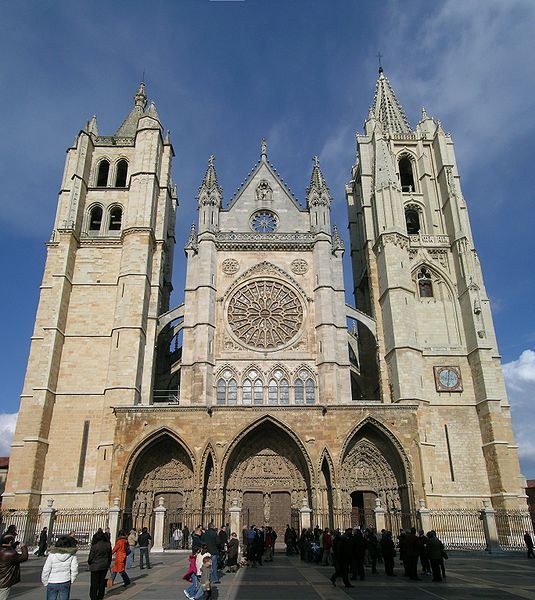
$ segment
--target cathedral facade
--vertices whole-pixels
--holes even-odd
[[[392,513],[410,513],[423,500],[428,508],[477,508],[488,499],[495,508],[521,508],[525,499],[490,308],[460,186],[452,139],[426,112],[412,129],[382,69],[363,133],[357,136],[357,157],[346,192],[355,306],[346,304],[342,260],[345,248],[331,217],[331,194],[315,157],[304,205],[295,199],[268,158],[267,144],[262,142],[259,159],[229,204],[224,202],[212,156],[197,195],[199,221],[192,226],[185,248],[187,266],[183,305],[170,307],[175,220],[180,208],[171,175],[173,148],[152,102],[148,106],[143,83],[136,94],[133,108],[114,135],[100,136],[94,117],[69,149],[44,274],[3,505],[7,508],[38,508],[54,498],[56,507],[109,507],[114,501],[139,524],[146,522],[161,497],[180,523],[227,522],[231,506],[241,508],[242,524],[271,524],[279,530],[305,506],[320,526],[344,526],[360,512],[379,506]]]

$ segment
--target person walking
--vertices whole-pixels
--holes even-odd
[[[534,549],[534,543],[532,538],[529,532],[527,531],[526,531],[524,536],[524,540],[527,548],[527,558],[535,558]]]
[[[49,553],[42,570],[41,578],[42,584],[46,587],[47,591],[46,600],[69,600],[71,585],[75,580],[78,574],[78,561],[76,555],[77,550],[75,538],[69,536],[62,536],[56,541],[55,545],[49,549]]]
[[[40,557],[44,556],[48,546],[48,530],[45,526],[40,533],[36,555]]]
[[[323,551],[322,558],[324,566],[329,566],[331,561],[332,545],[332,537],[330,532],[328,528],[325,528],[321,537],[323,545]]]
[[[355,529],[351,538],[351,580],[356,580],[357,575],[362,582],[365,578],[365,573],[364,566],[366,547],[366,542],[360,529]]]
[[[89,567],[90,575],[90,600],[103,600],[106,588],[106,579],[107,573],[112,561],[112,547],[104,532],[100,528],[93,537],[87,562]]]
[[[211,558],[208,556],[204,556],[201,569],[200,586],[198,591],[195,596],[195,600],[207,600],[211,598],[212,590],[212,581],[213,571]]]
[[[204,533],[201,538],[202,543],[206,545],[211,555],[211,560],[212,576],[211,583],[215,584],[219,584],[218,569],[218,556],[219,544],[218,535],[213,522],[210,522],[207,529]]]
[[[430,561],[433,578],[432,580],[438,582],[442,581],[441,568],[441,561],[443,561],[443,555],[444,547],[442,543],[438,538],[435,531],[430,531],[427,535],[428,541],[427,548],[429,561]]]
[[[117,540],[111,553],[116,556],[111,570],[112,574],[112,582],[114,582],[118,572],[121,576],[123,581],[123,586],[126,587],[131,583],[130,579],[126,571],[126,560],[129,552],[129,548],[126,531],[124,530],[120,530]]]
[[[410,579],[416,581],[422,581],[418,576],[417,567],[418,569],[418,559],[420,555],[420,541],[416,533],[414,526],[406,536],[404,549],[405,553],[405,559],[407,567],[407,572]]]
[[[11,588],[16,584],[20,582],[20,563],[24,562],[28,560],[28,550],[26,545],[22,545],[18,553],[16,546],[15,535],[9,534],[4,534],[0,541],[0,600],[5,600],[8,598]]]
[[[336,586],[336,578],[341,577],[346,588],[354,587],[350,582],[348,576],[349,569],[351,558],[351,540],[352,530],[348,528],[343,536],[338,533],[334,536],[332,549],[335,571],[330,579],[333,586]]]
[[[138,537],[138,543],[140,559],[140,569],[144,569],[144,563],[146,563],[148,569],[151,569],[150,561],[149,556],[149,548],[152,538],[148,532],[147,527],[143,527],[141,533]]]
[[[210,560],[211,555],[206,545],[201,545],[198,550],[195,556],[195,572],[190,572],[192,584],[188,588],[184,590],[184,595],[190,600],[196,598],[200,590],[200,581],[202,573],[202,567],[204,559],[208,558]]]
[[[138,534],[135,528],[131,530],[128,536],[128,541],[130,552],[127,556],[126,567],[127,571],[132,568],[134,562],[135,556],[135,549],[137,545],[138,538]]]

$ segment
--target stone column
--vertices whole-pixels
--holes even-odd
[[[495,517],[496,513],[495,509],[491,507],[489,501],[485,499],[483,502],[483,508],[481,511],[481,515],[483,522],[485,537],[486,538],[487,550],[491,553],[501,552],[501,549],[499,543],[498,534]]]
[[[119,505],[119,498],[115,498],[113,501],[113,506],[109,510],[108,525],[110,533],[110,541],[113,547],[116,541],[119,525],[120,508]]]
[[[302,506],[299,510],[300,518],[300,530],[307,529],[311,528],[311,515],[312,511],[308,505],[308,500],[304,497],[302,501]]]
[[[420,524],[420,528],[424,531],[425,534],[432,529],[431,522],[430,513],[431,513],[430,509],[426,508],[424,499],[419,499],[419,507],[418,511]]]
[[[231,502],[230,513],[230,525],[231,533],[235,532],[241,543],[241,509],[238,505],[238,498],[233,498]]]
[[[40,514],[40,522],[39,533],[45,526],[47,529],[47,535],[48,533],[47,541],[49,545],[53,539],[53,533],[55,517],[55,513],[56,511],[53,507],[54,499],[48,499],[46,508],[41,509]]]
[[[385,510],[381,504],[381,499],[377,497],[375,500],[375,506],[374,510],[375,516],[376,530],[379,534],[383,529],[386,529]]]
[[[151,552],[163,552],[164,548],[164,534],[166,509],[164,505],[164,498],[160,497],[158,500],[158,506],[154,510],[155,516],[153,538],[153,544]]]

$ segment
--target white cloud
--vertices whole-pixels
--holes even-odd
[[[535,88],[535,72],[530,63],[533,52],[533,29],[535,22],[535,3],[531,0],[490,0],[460,3],[456,0],[446,0],[425,19],[413,19],[401,18],[406,7],[404,2],[391,14],[392,22],[389,52],[391,65],[396,57],[403,56],[406,67],[402,73],[392,73],[394,86],[405,107],[416,107],[424,100],[430,113],[443,120],[445,129],[453,131],[461,158],[459,163],[464,171],[481,162],[481,150],[483,146],[487,161],[504,154],[506,148],[526,135],[535,128],[532,106],[532,99]]]
[[[535,351],[529,349],[522,352],[518,359],[503,365],[505,381],[512,409],[514,431],[519,448],[519,454],[525,476],[529,479],[535,479],[535,410]]]
[[[8,456],[10,453],[10,448],[16,424],[17,417],[17,413],[9,414],[11,413],[0,413],[0,456]]]

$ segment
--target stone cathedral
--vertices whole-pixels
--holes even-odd
[[[331,216],[331,195],[316,157],[303,205],[296,200],[268,158],[267,142],[262,142],[258,160],[230,202],[223,198],[212,156],[197,195],[198,216],[184,248],[187,264],[183,305],[170,306],[178,199],[171,175],[173,148],[152,102],[148,104],[143,83],[135,95],[133,108],[113,135],[100,135],[95,117],[79,133],[68,153],[45,267],[4,501],[5,508],[38,508],[53,498],[57,507],[108,507],[115,501],[138,524],[146,522],[161,497],[177,523],[227,522],[231,506],[240,508],[242,524],[271,524],[281,532],[302,507],[310,508],[314,525],[342,527],[357,513],[380,505],[389,512],[411,512],[422,499],[429,508],[475,508],[489,499],[496,508],[521,508],[525,499],[492,318],[457,170],[452,137],[426,111],[413,129],[385,74],[380,70],[373,102],[357,142],[357,163],[347,166],[350,182],[346,187],[350,248],[346,250]],[[343,252],[350,251],[355,305],[345,304]]]

